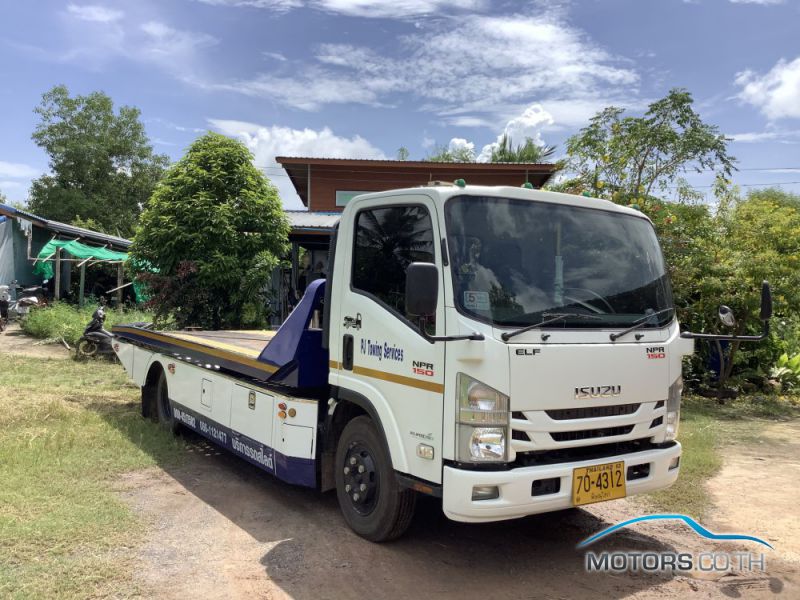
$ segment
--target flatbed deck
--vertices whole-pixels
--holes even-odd
[[[120,325],[112,328],[112,333],[126,341],[197,364],[206,364],[215,368],[265,380],[277,371],[277,367],[258,359],[260,355],[275,335],[276,331],[259,330],[219,331],[197,330],[159,331],[133,325]]]

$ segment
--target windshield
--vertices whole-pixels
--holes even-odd
[[[490,197],[461,196],[450,199],[446,206],[446,222],[456,307],[461,313],[502,326],[524,326],[539,323],[553,313],[571,313],[579,316],[563,318],[547,327],[627,327],[647,314],[662,312],[649,319],[645,327],[665,326],[672,318],[672,296],[661,253],[652,225],[645,219],[621,213],[541,202]],[[586,319],[582,315],[592,315],[600,318]]]

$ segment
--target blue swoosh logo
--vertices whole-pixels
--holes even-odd
[[[577,545],[577,548],[585,547],[618,530],[628,526],[639,522],[655,520],[681,520],[702,537],[713,540],[738,540],[753,541],[773,549],[771,545],[762,539],[752,536],[740,534],[716,534],[706,529],[689,516],[677,514],[658,514],[634,518],[611,526],[584,540]]]

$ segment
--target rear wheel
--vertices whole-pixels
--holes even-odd
[[[168,394],[168,387],[166,377],[163,371],[161,371],[156,385],[155,396],[157,413],[159,422],[163,428],[169,430],[175,434],[180,426],[174,418],[173,411]]]
[[[91,340],[83,338],[78,343],[77,350],[79,357],[87,358],[96,357],[99,347],[97,343]]]
[[[345,521],[357,534],[371,541],[380,542],[395,539],[405,532],[412,520],[416,501],[416,493],[412,490],[400,488],[393,470],[388,452],[377,429],[371,419],[365,416],[360,416],[353,419],[346,425],[338,442],[335,465],[337,496]]]

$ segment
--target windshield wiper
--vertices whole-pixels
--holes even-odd
[[[621,337],[633,331],[641,328],[648,324],[651,319],[671,311],[674,311],[674,308],[670,307],[646,314],[642,317],[636,320],[631,326],[619,333],[611,333],[609,337],[611,341],[615,341]]]
[[[531,330],[537,328],[569,318],[585,319],[592,320],[602,320],[601,318],[596,316],[582,313],[543,313],[542,316],[544,320],[543,320],[538,323],[530,325],[514,331],[501,334],[501,338],[506,341],[513,337]]]

